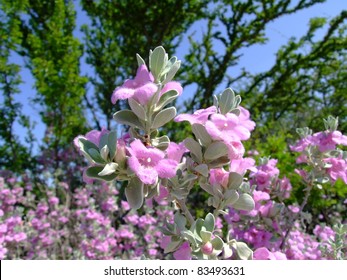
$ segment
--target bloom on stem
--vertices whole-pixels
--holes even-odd
[[[327,163],[331,164],[331,167],[327,169],[327,172],[333,181],[335,181],[339,178],[341,178],[347,185],[347,163],[344,159],[338,158],[327,158],[323,160],[326,164]]]
[[[176,175],[176,168],[178,164],[176,161],[169,159],[164,159],[165,153],[155,148],[147,148],[140,140],[136,139],[130,144],[130,148],[128,148],[128,152],[131,154],[128,160],[128,164],[130,168],[138,177],[144,184],[154,184],[158,181],[158,177],[163,178],[170,178]]]
[[[148,71],[147,66],[143,64],[138,68],[137,73],[135,79],[130,79],[126,80],[122,86],[116,88],[112,95],[111,101],[114,105],[119,99],[123,100],[125,99],[132,98],[136,101],[142,105],[146,105],[158,89],[158,86],[154,83],[154,79],[152,74]]]

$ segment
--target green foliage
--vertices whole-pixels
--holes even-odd
[[[40,112],[43,121],[50,132],[46,141],[48,146],[58,152],[59,148],[70,145],[77,132],[82,134],[86,128],[86,123],[84,115],[82,101],[85,94],[85,85],[88,80],[80,75],[79,59],[82,55],[82,46],[78,39],[74,37],[73,32],[75,28],[75,21],[76,13],[72,1],[57,0],[55,1],[29,1],[24,12],[20,16],[22,23],[23,40],[20,54],[27,58],[27,66],[31,71],[36,80],[35,87],[37,93],[33,101],[41,105]]]
[[[27,128],[27,135],[25,139],[28,143],[32,143],[34,138],[31,132],[32,126],[28,117],[22,113],[22,106],[19,102],[15,100],[17,94],[20,92],[18,87],[22,82],[20,75],[20,66],[9,61],[11,51],[16,50],[17,45],[20,41],[21,37],[19,26],[19,21],[13,16],[22,9],[24,2],[18,2],[18,6],[12,7],[8,1],[1,1],[0,4],[0,88],[3,98],[0,105],[0,167],[6,169],[16,172],[22,172],[26,169],[32,167],[33,161],[31,155],[31,149],[30,145],[23,145],[14,131],[14,125],[18,122],[22,127]]]

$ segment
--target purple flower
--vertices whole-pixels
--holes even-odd
[[[154,184],[158,181],[158,177],[163,178],[170,178],[176,175],[176,168],[178,164],[175,160],[168,159],[164,159],[165,153],[155,148],[146,148],[140,140],[136,139],[130,144],[130,148],[128,148],[130,155],[128,162],[130,168],[138,177],[144,184]]]
[[[110,132],[106,129],[104,128],[103,127],[101,131],[95,130],[93,130],[89,132],[84,136],[80,135],[75,138],[74,140],[74,144],[79,150],[80,148],[80,147],[78,143],[78,139],[82,137],[86,138],[89,141],[93,143],[98,146],[100,142],[101,137],[105,134],[109,133]]]
[[[341,178],[347,185],[347,163],[344,159],[336,158],[328,158],[324,159],[324,162],[329,163],[332,165],[331,167],[327,169],[327,172],[333,181],[335,181],[339,178]]]
[[[347,136],[343,135],[340,131],[334,131],[329,133],[325,132],[319,132],[312,135],[311,140],[314,144],[318,146],[320,151],[323,152],[335,149],[337,144],[341,144],[342,145],[347,146]]]
[[[254,259],[257,260],[282,260],[286,260],[286,258],[285,254],[278,252],[276,252],[276,254],[271,252],[266,248],[264,247],[263,247],[256,249],[254,252]]]
[[[178,122],[187,121],[191,123],[192,124],[198,123],[199,124],[205,124],[207,121],[209,116],[217,112],[217,108],[215,106],[211,106],[211,107],[204,109],[197,110],[197,111],[192,114],[181,114],[177,116],[174,120],[174,121]]]
[[[246,127],[250,127],[248,125],[244,126],[240,124],[239,117],[232,113],[227,113],[226,115],[218,114],[213,114],[210,120],[206,122],[206,130],[214,140],[222,140],[226,141],[235,140],[245,140],[249,139],[250,135],[250,130]]]
[[[189,245],[189,242],[184,242],[177,251],[173,253],[174,258],[177,260],[191,260],[191,256],[192,250]]]
[[[170,159],[174,160],[178,162],[181,162],[182,157],[184,153],[188,151],[183,142],[177,144],[174,142],[170,142],[169,146],[166,151],[168,159]]]
[[[142,105],[146,105],[158,89],[157,85],[154,83],[154,79],[151,73],[147,69],[146,65],[141,65],[138,69],[135,79],[130,79],[126,80],[122,86],[116,88],[112,95],[111,101],[114,105],[119,99],[123,100],[125,99],[132,98]]]
[[[251,158],[240,158],[242,159],[237,159],[233,160],[230,164],[229,171],[234,172],[236,172],[242,175],[244,175],[248,169],[254,172],[257,170],[254,165],[255,165],[255,160]]]

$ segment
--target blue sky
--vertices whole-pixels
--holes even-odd
[[[253,73],[261,72],[270,68],[273,64],[275,60],[275,54],[280,47],[285,44],[292,37],[299,37],[305,34],[307,30],[310,18],[315,17],[326,17],[330,20],[337,15],[343,10],[347,10],[347,0],[329,0],[325,3],[316,5],[312,7],[288,16],[284,16],[277,20],[269,24],[266,30],[266,35],[269,39],[267,43],[263,45],[255,45],[251,47],[243,49],[242,55],[238,69],[245,67]],[[23,104],[23,113],[30,116],[31,120],[37,123],[36,125],[35,134],[38,140],[43,138],[45,127],[40,120],[39,111],[37,106],[30,101],[34,97],[35,91],[33,88],[34,82],[29,70],[23,68],[21,72],[23,83],[20,87],[21,93],[17,96],[17,100]],[[188,53],[189,48],[188,35],[194,32],[199,36],[204,28],[198,24],[194,24],[188,31],[176,53],[170,55],[175,55],[184,62],[184,55]],[[82,11],[78,8],[77,21],[77,28],[75,32],[76,36],[82,39],[83,34],[77,29],[83,24],[88,23],[88,19]],[[86,64],[83,57],[81,63],[82,74],[93,75],[92,69]],[[16,132],[20,137],[21,141],[24,141],[23,129],[18,124],[14,127]],[[12,61],[23,66],[23,59],[13,54]],[[190,88],[185,88],[183,94],[189,97]],[[323,29],[320,35],[324,34]]]

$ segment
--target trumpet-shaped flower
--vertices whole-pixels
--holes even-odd
[[[250,130],[245,127],[246,126],[241,125],[238,116],[232,113],[227,113],[226,115],[218,114],[213,114],[210,120],[206,122],[206,130],[214,140],[241,140],[245,140],[249,139],[250,135]]]
[[[128,160],[128,164],[130,168],[138,177],[144,184],[154,184],[158,181],[158,177],[163,178],[170,178],[175,176],[178,163],[174,160],[169,159],[165,159],[165,153],[155,148],[149,148],[145,147],[141,141],[137,139],[133,141],[128,149],[130,156]]]
[[[122,86],[116,88],[113,93],[110,101],[114,104],[119,100],[124,100],[129,98],[133,98],[136,101],[142,105],[146,105],[150,100],[154,94],[158,90],[158,86],[154,83],[154,79],[152,75],[144,64],[138,68],[137,73],[135,79],[130,79],[126,80]]]
[[[215,113],[217,112],[217,108],[214,106],[212,106],[205,109],[201,109],[196,111],[192,114],[181,114],[177,116],[174,120],[177,122],[188,121],[192,125],[196,123],[201,124],[205,124],[207,121],[210,115]]]

